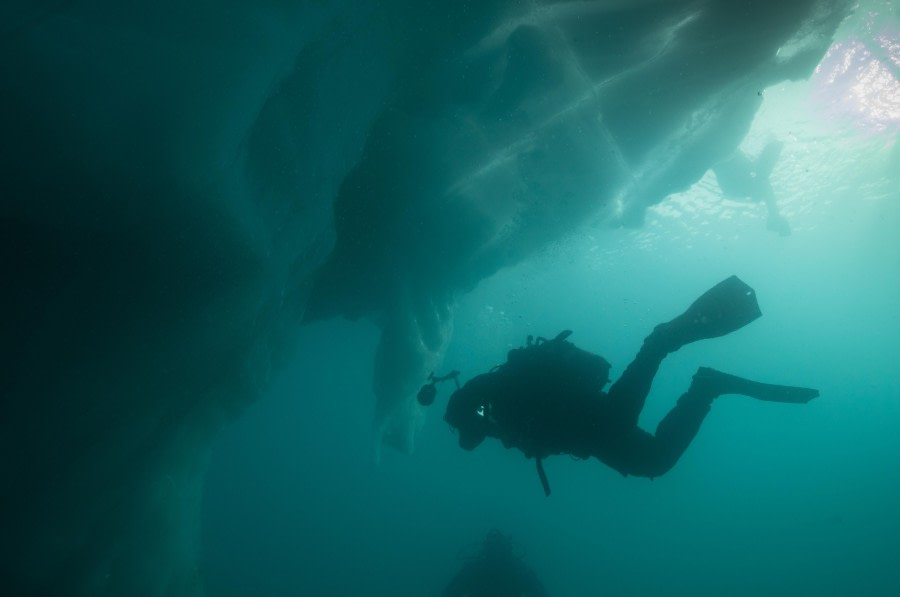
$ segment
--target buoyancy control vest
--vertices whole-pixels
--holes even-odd
[[[572,332],[566,329],[551,340],[529,337],[525,346],[509,351],[506,362],[494,368],[489,376],[495,377],[492,394],[485,408],[486,414],[505,446],[519,448],[527,457],[536,459],[537,470],[546,494],[551,491],[543,469],[542,460],[546,456],[565,453],[582,458],[589,457],[586,438],[594,433],[590,425],[595,418],[591,415],[599,405],[603,388],[609,380],[610,364],[602,357],[580,348],[567,340]]]
[[[519,376],[526,379],[538,376],[551,378],[563,382],[568,389],[577,393],[599,392],[609,380],[610,363],[602,357],[575,346],[566,339],[572,334],[572,330],[564,330],[551,340],[528,336],[526,346],[510,350],[507,356],[507,362],[493,369],[504,374]]]

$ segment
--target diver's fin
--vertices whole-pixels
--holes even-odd
[[[734,275],[719,283],[695,300],[685,312],[671,321],[657,326],[648,341],[660,343],[670,353],[684,345],[694,341],[722,336],[739,329],[761,316],[755,291]]]
[[[730,394],[747,396],[764,401],[800,404],[804,404],[819,396],[818,390],[807,388],[769,384],[754,381],[721,372],[711,368],[701,367],[693,377],[692,390],[709,393],[714,396],[718,396]]]

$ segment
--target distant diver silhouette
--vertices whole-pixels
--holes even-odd
[[[780,212],[770,180],[771,174],[781,154],[783,143],[776,138],[767,143],[755,160],[740,151],[713,166],[713,170],[719,186],[726,197],[734,199],[747,199],[765,204],[767,210],[767,228],[783,236],[790,235],[791,231],[789,223]]]
[[[459,446],[471,451],[487,437],[499,438],[506,447],[520,449],[527,457],[536,459],[538,473],[547,495],[551,492],[541,461],[550,455],[567,454],[584,459],[593,456],[623,474],[653,478],[670,471],[693,439],[716,397],[728,394],[744,395],[765,401],[802,404],[820,395],[815,389],[760,383],[700,366],[688,389],[651,434],[637,426],[639,417],[658,367],[667,355],[692,342],[722,336],[739,329],[761,316],[754,289],[733,275],[704,293],[682,315],[655,327],[621,377],[605,392],[610,365],[606,360],[566,341],[571,332],[566,330],[550,341],[540,338],[508,353],[508,362],[470,380],[450,397],[444,418],[459,434]]]

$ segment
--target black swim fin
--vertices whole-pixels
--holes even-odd
[[[722,336],[739,329],[761,316],[755,292],[752,288],[735,276],[731,276],[710,289],[693,302],[685,312],[669,322],[657,326],[648,341],[661,343],[670,353],[686,344],[699,340]]]
[[[749,380],[702,366],[693,377],[692,391],[708,394],[712,397],[730,394],[748,396],[759,400],[784,403],[804,404],[819,396],[818,390],[807,388],[769,384]]]

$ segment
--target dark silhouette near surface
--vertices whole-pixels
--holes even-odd
[[[526,565],[514,552],[512,540],[507,536],[497,530],[493,530],[485,537],[480,554],[467,562],[447,586],[443,593],[443,597],[546,597],[546,590],[531,568]]]
[[[581,349],[566,340],[571,332],[565,331],[552,340],[536,339],[524,347],[510,351],[507,362],[488,373],[476,376],[451,396],[444,419],[458,431],[460,447],[471,451],[487,437],[499,438],[507,448],[519,448],[528,458],[536,458],[538,471],[546,493],[551,493],[540,461],[549,455],[566,454],[585,459],[593,456],[623,474],[654,478],[670,470],[696,435],[715,398],[728,394],[738,394],[773,402],[805,403],[819,395],[817,390],[755,382],[704,367],[698,369],[689,388],[651,434],[638,427],[638,419],[656,372],[665,356],[694,341],[726,335],[761,317],[754,290],[733,275],[703,294],[682,315],[655,327],[621,377],[604,393],[610,365],[605,359]]]
[[[742,151],[738,151],[728,158],[711,167],[724,196],[730,199],[745,200],[763,203],[767,209],[767,229],[787,237],[791,232],[790,224],[780,212],[775,194],[770,181],[771,174],[781,154],[783,143],[774,139],[769,141],[757,157],[753,159]]]

